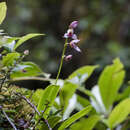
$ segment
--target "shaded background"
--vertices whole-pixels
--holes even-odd
[[[55,77],[57,72],[60,58],[64,42],[63,35],[66,31],[70,22],[74,20],[79,20],[79,25],[76,31],[81,41],[79,45],[83,53],[77,53],[70,49],[68,53],[73,53],[73,59],[67,63],[64,64],[62,71],[61,78],[65,78],[76,69],[84,65],[94,65],[99,63],[100,67],[95,73],[95,77],[92,77],[93,83],[91,84],[95,84],[96,77],[106,64],[110,64],[115,57],[119,57],[124,64],[127,71],[127,79],[129,79],[130,63],[130,0],[6,0],[8,8],[7,16],[2,26],[2,27],[9,35],[14,36],[22,36],[29,33],[43,33],[47,34],[43,37],[38,37],[30,40],[25,44],[20,47],[20,52],[26,49],[30,49],[30,54],[26,60],[34,61],[36,63],[46,72],[51,73],[53,78]]]

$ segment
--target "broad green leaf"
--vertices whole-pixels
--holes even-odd
[[[18,48],[21,44],[30,39],[34,37],[40,36],[45,34],[28,34],[20,38],[16,44],[15,45],[14,49],[15,51],[17,47]]]
[[[2,60],[2,64],[5,66],[11,66],[15,63],[13,62],[20,57],[20,54],[16,52],[12,53],[9,53],[5,56],[4,56]]]
[[[62,107],[63,105],[63,113],[65,111],[69,103],[69,101],[75,92],[77,87],[77,85],[75,84],[73,84],[69,82],[65,82],[64,85],[61,90],[60,95],[60,103]]]
[[[6,16],[7,7],[5,2],[1,2],[0,5],[0,25],[2,23]]]
[[[115,100],[115,99],[117,95],[117,93],[123,81],[125,75],[125,71],[123,69],[123,65],[118,58],[114,60],[112,65],[107,66],[101,74],[98,82],[100,92],[102,99],[103,102],[107,110],[109,110]]]
[[[87,74],[86,78],[84,80],[88,79],[92,73],[98,66],[84,66],[80,68],[73,72],[68,78],[69,80],[72,79],[77,76],[81,76],[85,74]]]
[[[35,64],[31,62],[22,62],[22,63],[17,65],[13,70],[11,74],[11,78],[13,78],[26,77],[31,76],[37,76],[41,74],[42,72],[42,70]]]
[[[43,115],[45,119],[47,118],[50,111],[51,107],[52,106],[57,95],[59,91],[59,89],[60,87],[56,85],[51,85],[47,87],[44,92],[41,96],[41,97],[38,104],[38,109],[40,112],[45,110],[44,114]]]
[[[92,107],[90,104],[88,107],[87,105],[87,107],[83,109],[79,112],[75,114],[68,119],[64,121],[58,129],[59,130],[63,130],[69,126],[74,122],[87,114],[91,111]]]
[[[125,120],[128,115],[129,113],[130,115],[130,98],[128,98],[124,100],[117,105],[113,110],[110,115],[108,119],[108,124],[110,128],[112,128],[116,126]]]
[[[97,115],[93,115],[91,116],[86,119],[87,118],[82,119],[78,122],[76,123],[71,126],[71,130],[87,130],[85,129],[89,130],[93,130],[93,129],[96,124],[100,119],[101,118]]]
[[[43,89],[38,89],[33,93],[32,98],[32,99],[36,105],[37,105],[40,99],[41,95],[43,95],[44,91]]]

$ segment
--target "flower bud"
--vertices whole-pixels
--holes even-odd
[[[77,27],[78,23],[78,21],[74,21],[69,25],[70,26],[68,27],[73,29]]]
[[[28,55],[29,54],[29,50],[25,50],[24,53],[24,55]]]
[[[67,55],[69,56],[65,56],[65,61],[70,61],[72,59],[72,55]]]

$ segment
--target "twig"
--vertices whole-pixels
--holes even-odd
[[[53,130],[52,129],[49,124],[48,121],[43,118],[43,115],[46,110],[48,106],[48,103],[44,110],[41,114],[40,117],[42,118],[39,118],[35,125],[34,124],[33,130],[35,130],[35,127],[39,124],[42,119],[43,123],[44,121],[47,126],[48,126],[49,130]]]
[[[14,130],[18,130],[14,124],[10,119],[6,113],[2,108],[2,106],[0,106],[0,108],[2,112],[6,118],[13,128]]]
[[[19,93],[15,93],[16,95],[22,98],[34,109],[36,113],[40,116],[40,113],[34,104],[31,103],[29,99],[28,99],[24,96]]]
[[[22,95],[20,93],[14,93],[22,98],[33,108],[38,115],[39,117],[43,116],[40,113],[35,105],[31,103],[30,100],[26,98],[25,96]],[[50,125],[49,125],[48,121],[42,117],[42,118],[40,118],[40,120],[38,120],[37,124],[40,122],[41,119],[43,122],[45,122],[46,125],[46,124],[49,130],[52,130],[52,128],[50,127]],[[34,128],[37,126],[35,125]]]

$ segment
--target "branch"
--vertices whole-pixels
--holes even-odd
[[[40,113],[35,105],[31,103],[29,99],[28,99],[24,96],[19,93],[15,93],[15,94],[23,99],[34,109],[36,113],[40,116]]]
[[[8,121],[14,129],[14,130],[18,130],[14,124],[10,119],[6,113],[3,109],[1,105],[0,108],[2,112]]]
[[[19,93],[15,93],[15,94],[25,100],[35,111],[39,116],[40,118],[41,115],[36,106],[30,102],[31,101],[24,96]],[[47,126],[49,130],[53,130],[52,129],[49,124],[47,120],[42,117],[38,122],[37,125],[40,121],[40,120],[44,121]],[[36,126],[36,125],[35,124],[35,126]]]

